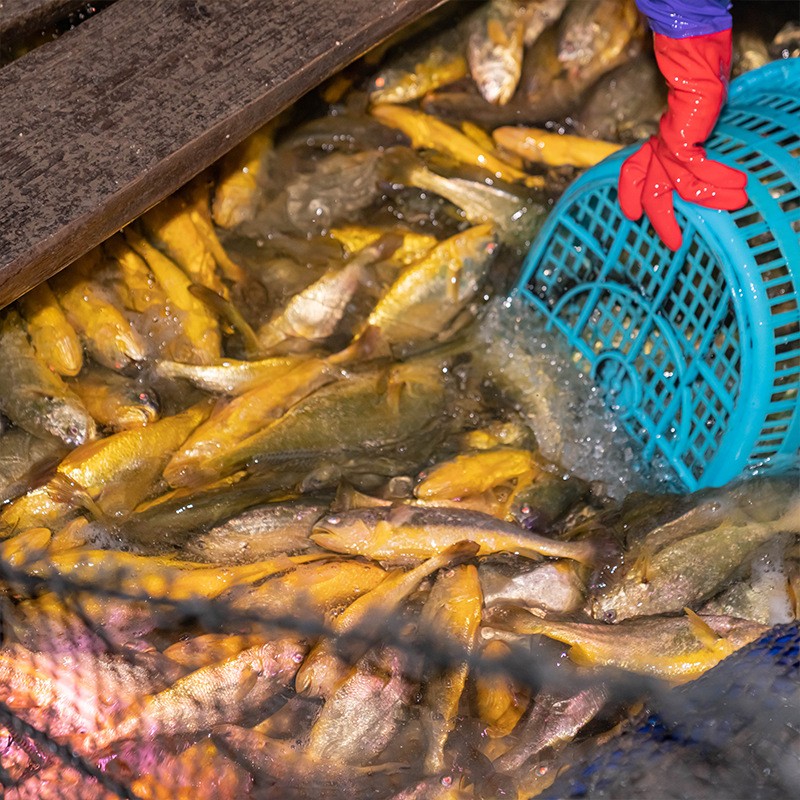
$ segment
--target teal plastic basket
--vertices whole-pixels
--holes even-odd
[[[515,292],[545,316],[546,327],[565,336],[578,367],[593,378],[629,432],[644,448],[645,460],[669,465],[688,489],[721,485],[747,471],[778,471],[797,464],[800,441],[800,97],[800,59],[786,59],[745,74],[731,84],[728,102],[707,145],[709,156],[747,172],[749,205],[736,212],[711,211],[675,198],[676,217],[684,233],[682,248],[674,253],[665,247],[645,217],[634,223],[622,216],[616,189],[622,162],[635,148],[624,150],[584,173],[559,200],[525,260]]]

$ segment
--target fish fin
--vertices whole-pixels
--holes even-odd
[[[370,360],[384,356],[391,357],[391,349],[377,326],[369,325],[357,335],[350,345],[329,357],[327,362],[337,365],[347,365],[359,360]]]
[[[100,507],[85,488],[64,474],[57,472],[46,485],[46,492],[54,502],[68,505],[85,509],[98,521],[109,525],[113,524],[105,512]]]
[[[646,585],[650,583],[650,574],[652,555],[651,550],[643,548],[635,560],[631,568],[631,576],[635,578],[641,584]]]
[[[684,607],[683,611],[686,615],[689,621],[692,632],[701,644],[708,649],[712,651],[717,651],[720,640],[723,638],[718,634],[697,614],[688,607]]]
[[[234,696],[237,702],[243,702],[255,686],[259,677],[260,673],[252,667],[248,667],[244,673],[241,680],[236,688]]]

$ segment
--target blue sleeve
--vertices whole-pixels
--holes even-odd
[[[636,0],[638,7],[647,18],[653,31],[672,38],[685,38],[715,33],[731,28],[730,0]]]

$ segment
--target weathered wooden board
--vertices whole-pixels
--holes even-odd
[[[42,28],[48,27],[59,20],[90,5],[86,0],[0,0],[0,44],[5,43],[5,37],[17,37],[31,34]]]
[[[66,265],[189,180],[290,103],[374,45],[445,0],[121,0],[58,39],[30,53],[0,70],[0,308]]]

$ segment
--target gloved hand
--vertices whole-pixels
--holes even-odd
[[[634,221],[646,213],[657,233],[670,249],[675,250],[681,245],[682,235],[674,214],[672,192],[676,191],[683,199],[714,209],[734,210],[743,207],[747,201],[745,187],[747,179],[744,173],[707,158],[702,144],[709,136],[719,115],[726,96],[731,59],[731,30],[725,30],[715,33],[685,38],[674,38],[656,33],[654,38],[657,63],[668,84],[668,109],[660,120],[659,132],[623,163],[619,183],[619,199],[623,213]]]

